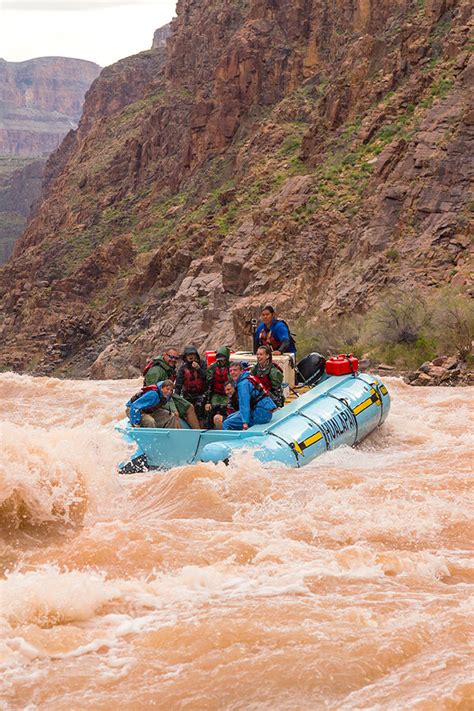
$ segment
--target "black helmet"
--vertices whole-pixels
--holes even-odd
[[[183,353],[181,357],[183,360],[189,355],[196,355],[199,360],[199,353],[196,347],[192,346],[186,346],[183,351]]]

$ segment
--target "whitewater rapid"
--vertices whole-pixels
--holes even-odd
[[[114,466],[131,453],[112,428],[123,415],[124,401],[138,389],[138,381],[66,381],[0,373],[0,564],[0,708],[38,710],[118,709],[267,710],[364,709],[469,710],[474,708],[472,640],[473,597],[472,390],[468,388],[411,388],[395,378],[385,380],[392,396],[392,409],[387,423],[356,449],[341,448],[298,470],[262,465],[243,452],[229,466],[199,465],[153,475],[117,476]]]

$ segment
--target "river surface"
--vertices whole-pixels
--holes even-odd
[[[393,378],[385,381],[394,400],[387,423],[356,449],[341,448],[298,470],[260,464],[243,452],[230,466],[198,465],[153,475],[117,476],[114,465],[130,453],[112,427],[123,414],[123,403],[138,387],[138,381],[65,381],[8,374],[0,374],[1,459],[0,464],[0,708],[57,711],[143,709],[314,711],[320,709],[472,710],[474,706],[472,635],[474,574],[472,478],[472,390],[468,388],[412,388]]]

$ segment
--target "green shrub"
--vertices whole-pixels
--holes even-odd
[[[365,349],[365,345],[360,340],[361,326],[364,318],[357,314],[332,320],[329,316],[322,315],[314,322],[298,321],[295,328],[297,338],[298,358],[314,351],[318,352],[325,356],[351,352],[360,357]]]
[[[400,259],[400,255],[399,251],[395,248],[391,248],[386,251],[386,255],[389,260],[394,262],[398,262]]]
[[[472,344],[474,337],[474,304],[468,295],[451,287],[446,287],[438,292],[432,299],[433,321],[433,331],[436,335],[440,350],[450,354],[454,348],[461,359],[466,361],[472,350]]]
[[[397,126],[394,124],[388,124],[379,129],[376,137],[380,140],[385,142],[397,134]]]
[[[398,291],[387,292],[378,306],[372,311],[367,321],[367,329],[371,340],[376,344],[400,344],[413,345],[423,335],[430,322],[430,312],[427,304],[423,296],[415,291]]]
[[[367,352],[373,364],[383,362],[401,369],[416,369],[424,362],[432,359],[437,355],[451,355],[456,353],[469,363],[473,361],[472,344],[474,337],[474,304],[467,295],[458,289],[448,286],[427,300],[418,289],[388,291],[381,297],[381,301],[364,315],[354,314],[334,319],[326,315],[315,316],[311,321],[301,320],[295,324],[299,358],[315,350],[325,356],[350,352],[360,357]]]
[[[302,141],[301,136],[297,135],[291,135],[291,134],[285,138],[280,149],[279,153],[283,156],[288,156],[292,155],[300,150]]]
[[[371,361],[378,363],[383,363],[404,369],[417,369],[424,362],[433,359],[437,354],[437,344],[435,338],[431,338],[427,336],[420,336],[415,342],[410,344],[404,343],[391,343],[379,344],[369,350]]]

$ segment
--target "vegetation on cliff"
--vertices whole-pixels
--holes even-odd
[[[4,269],[0,286],[5,308],[2,354],[5,365],[40,370],[98,375],[136,374],[148,352],[170,340],[182,345],[190,339],[200,346],[221,341],[243,346],[248,344],[246,322],[268,299],[307,329],[309,323],[340,324],[345,314],[371,314],[388,289],[417,287],[425,299],[442,284],[467,285],[471,214],[467,188],[472,172],[472,113],[466,97],[474,75],[469,53],[470,5],[463,0],[440,0],[358,3],[340,8],[330,3],[254,0],[244,3],[219,0],[203,4],[180,0],[167,50],[151,50],[100,77],[88,95],[78,132],[60,148],[51,164],[48,194],[17,248],[15,259]],[[43,331],[31,338],[31,326],[43,320]]]
[[[336,323],[326,316],[319,317],[313,325],[301,319],[299,326],[300,339],[299,344],[301,354],[317,349],[325,355],[337,352],[351,352],[375,365],[384,363],[402,370],[418,367],[422,363],[448,353],[473,366],[472,347],[474,339],[474,305],[467,290],[446,286],[425,294],[421,289],[401,290],[397,287],[383,291],[378,301],[363,314],[353,314],[341,317]]]

